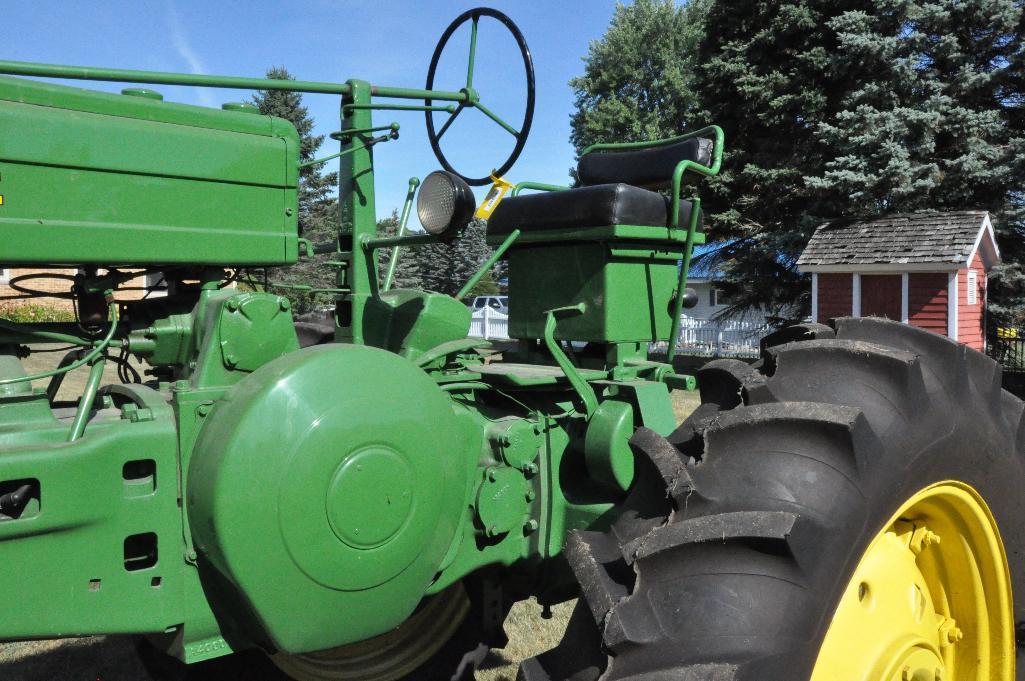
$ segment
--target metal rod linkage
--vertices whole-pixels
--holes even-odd
[[[0,74],[99,81],[173,85],[251,90],[277,90],[324,94],[347,95],[353,91],[350,83],[340,83],[195,74],[61,65],[0,60]],[[402,99],[429,99],[458,102],[468,102],[468,95],[463,92],[457,92],[376,86],[371,86],[371,94],[378,97]]]
[[[400,239],[406,235],[406,228],[416,190],[420,182],[419,178],[413,177],[409,179],[407,194],[403,207],[397,235]],[[390,290],[394,277],[400,253],[401,246],[397,244],[391,248],[391,255],[382,288],[383,292]]]

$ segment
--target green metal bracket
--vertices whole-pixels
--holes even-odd
[[[73,442],[80,438],[83,434],[97,394],[105,365],[105,358],[101,355],[93,361],[84,391],[80,399],[71,428],[68,435],[67,442]]]
[[[298,167],[303,168],[322,164],[334,159],[348,155],[362,149],[368,149],[376,144],[396,139],[400,136],[396,129],[389,134],[377,136],[365,141],[359,146],[355,145],[349,148],[328,156],[300,163]]]
[[[720,126],[711,125],[673,137],[655,140],[621,143],[596,143],[585,148],[579,155],[583,156],[596,151],[609,151],[642,149],[669,145],[711,133],[715,136],[715,148],[713,152],[713,166],[717,169],[705,168],[710,171],[704,174],[714,175],[717,171],[721,160],[724,138],[724,134]]]
[[[397,235],[400,239],[406,235],[406,227],[411,210],[416,190],[421,181],[416,177],[411,177],[409,181],[406,197],[401,214]],[[394,245],[392,249],[386,274],[383,283],[382,290],[386,292],[391,288],[398,261],[400,254],[401,245]]]
[[[417,366],[424,367],[428,366],[437,360],[446,356],[459,353],[464,352],[478,348],[487,348],[492,346],[491,342],[486,340],[467,338],[448,341],[425,352],[414,361]]]
[[[335,294],[348,293],[348,289],[334,288],[321,288],[303,284],[292,284],[272,282],[268,282],[267,286],[271,288],[285,289],[301,291],[312,293],[324,293]]]
[[[360,135],[387,130],[392,133],[397,138],[400,127],[398,122],[392,122],[390,125],[337,131],[329,133],[329,137],[333,140],[342,142],[344,144],[350,143],[353,136]]]
[[[342,109],[343,113],[356,110],[382,110],[405,111],[444,111],[450,113],[455,113],[457,109],[457,105],[412,105],[381,103],[373,103],[371,104],[349,104],[343,105]]]
[[[692,207],[688,229],[686,246],[683,253],[676,293],[673,304],[673,318],[667,346],[667,363],[671,364],[675,355],[677,342],[680,329],[684,294],[688,277],[698,219],[700,214],[701,198],[695,197],[692,201]],[[674,194],[674,203],[678,203],[678,199]],[[674,212],[674,221],[678,214]]]
[[[529,181],[517,183],[510,193],[511,196],[517,196],[522,190],[526,189],[544,191],[562,191],[570,189],[570,187]]]
[[[368,253],[381,248],[401,246],[415,247],[429,245],[439,243],[440,239],[436,236],[431,234],[410,234],[405,236],[385,237],[375,237],[377,238],[365,237],[360,239],[360,244],[363,250]]]
[[[470,279],[459,291],[455,297],[460,300],[466,297],[469,293],[486,273],[491,270],[498,261],[521,234],[521,229],[514,229],[496,249],[492,255],[485,261],[474,275]]]
[[[598,409],[599,403],[595,390],[585,381],[556,341],[554,336],[559,315],[584,314],[587,306],[583,303],[578,304],[554,309],[546,311],[546,321],[544,329],[544,341],[549,351],[571,385],[583,402],[588,421]]]
[[[682,390],[693,391],[697,389],[697,382],[695,377],[691,375],[678,374],[674,373],[669,373],[664,376],[662,380],[671,390]]]

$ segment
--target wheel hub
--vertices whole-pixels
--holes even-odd
[[[1006,558],[996,525],[979,494],[963,483],[947,482],[931,486],[912,496],[873,539],[844,591],[826,635],[812,675],[811,681],[958,681],[977,680],[1010,681],[1013,677],[1014,651],[1010,585]]]

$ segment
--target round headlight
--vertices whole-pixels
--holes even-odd
[[[421,184],[417,201],[417,211],[421,224],[428,233],[438,236],[443,236],[463,228],[470,220],[476,208],[475,198],[466,182],[458,176],[446,171],[435,171],[428,175]]]

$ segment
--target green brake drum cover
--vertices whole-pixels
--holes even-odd
[[[235,602],[240,595],[251,611],[244,626],[286,652],[309,652],[368,638],[398,625],[414,610],[438,569],[456,531],[467,485],[467,457],[460,453],[459,423],[448,398],[425,374],[404,358],[372,347],[331,344],[293,352],[267,364],[237,384],[212,413],[200,433],[188,471],[187,490],[189,520],[200,555],[237,591],[224,602]]]

